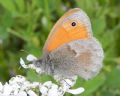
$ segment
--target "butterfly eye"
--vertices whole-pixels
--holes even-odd
[[[72,26],[76,26],[76,22],[72,22],[71,24]]]

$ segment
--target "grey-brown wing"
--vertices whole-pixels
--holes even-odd
[[[67,44],[65,44],[62,46],[51,52],[50,55],[51,60],[54,65],[54,73],[58,75],[61,75],[67,77],[71,76],[78,75],[85,79],[88,79],[94,76],[99,72],[102,67],[102,63],[104,55],[103,56],[103,51],[101,46],[96,39],[92,38],[93,39],[83,40],[79,40],[71,42]]]
[[[76,64],[75,62],[76,66],[79,66],[75,69],[77,69],[77,72],[76,73],[80,76],[86,79],[92,78],[93,76],[97,75],[102,67],[103,60],[104,56],[103,50],[101,46],[98,41],[94,38],[86,40],[80,40],[73,42],[75,43],[71,42],[69,45],[72,51],[73,50],[76,54],[75,58]]]

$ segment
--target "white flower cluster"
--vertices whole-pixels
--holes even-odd
[[[73,94],[82,94],[80,93],[84,92],[84,88],[82,87],[75,89],[70,89],[70,87],[71,87],[75,84],[76,80],[76,77],[70,80],[70,79],[61,80],[60,83],[60,85],[55,84],[50,81],[44,82],[46,83],[35,82],[31,82],[29,81],[24,77],[20,75],[17,76],[12,78],[11,78],[7,84],[6,82],[3,86],[1,82],[0,84],[0,96],[62,96],[67,92]],[[28,65],[27,66],[22,58],[21,57],[20,62],[21,66],[24,68],[31,68],[36,70],[36,72],[41,73],[41,70],[37,68],[32,64]],[[27,58],[28,61],[36,60],[37,58],[32,55],[28,55]]]
[[[31,83],[25,79],[25,77],[18,75],[18,76],[11,78],[7,84],[6,82],[3,86],[1,82],[0,84],[0,96],[27,96],[27,94],[30,96],[37,96],[34,91],[31,90],[40,86],[40,83],[39,82],[35,82]]]

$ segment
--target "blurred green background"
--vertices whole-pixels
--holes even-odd
[[[44,81],[52,79],[50,76],[43,76],[41,77],[37,75],[34,71],[29,71],[22,68],[18,68],[20,67],[19,63],[19,59],[20,57],[24,57],[28,54],[30,53],[36,55],[34,56],[40,57],[42,53],[42,48],[49,33],[51,29],[55,23],[68,9],[78,7],[82,9],[87,13],[91,20],[94,36],[99,39],[100,43],[101,42],[105,52],[105,55],[104,66],[100,74],[96,77],[91,80],[87,81],[81,80],[83,79],[78,78],[76,85],[73,87],[77,87],[82,86],[87,90],[80,96],[120,96],[120,0],[0,0],[0,81],[2,82],[6,82],[12,77],[19,74],[26,76],[27,78],[31,80],[38,81],[42,80],[44,83]],[[71,96],[73,95],[67,94],[64,96]],[[21,50],[25,50],[26,51],[21,51]]]

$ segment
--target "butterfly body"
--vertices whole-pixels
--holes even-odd
[[[37,61],[36,66],[38,66],[47,73],[49,74],[56,75],[62,78],[62,77],[67,78],[78,75],[79,76],[85,79],[89,79],[97,75],[102,67],[102,63],[104,55],[103,52],[103,50],[99,42],[93,37],[92,32],[91,25],[90,21],[88,17],[81,9],[76,8],[69,11],[64,15],[58,21],[55,25],[50,33],[43,49],[43,55],[42,59],[38,62]]]

